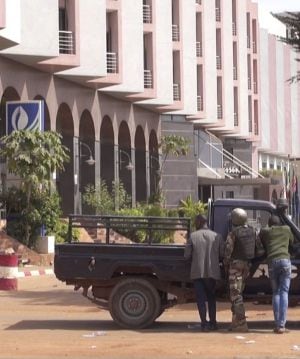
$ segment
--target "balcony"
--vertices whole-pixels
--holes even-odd
[[[222,119],[223,118],[223,114],[222,105],[218,104],[217,107],[217,117],[218,119]]]
[[[107,73],[118,73],[117,55],[117,53],[107,52],[106,59],[107,57]]]
[[[143,4],[143,23],[149,24],[152,23],[152,10],[150,5],[145,4],[144,6]]]
[[[203,111],[203,100],[202,96],[197,96],[197,111]]]
[[[222,60],[220,55],[217,55],[216,58],[216,68],[219,70],[223,69],[222,68]]]
[[[202,57],[202,43],[198,41],[196,43],[196,56],[198,57]]]
[[[181,98],[180,93],[180,84],[178,84],[174,83],[173,86],[173,100],[176,101],[180,101]]]
[[[59,53],[62,54],[73,54],[75,53],[74,48],[75,50],[74,41],[74,36],[72,31],[59,31]]]
[[[216,17],[216,21],[219,22],[221,21],[221,9],[220,8],[216,8],[215,11]]]
[[[152,71],[150,70],[144,70],[144,88],[153,88],[153,82]]]
[[[179,26],[174,24],[172,26],[172,40],[177,42],[180,41]]]

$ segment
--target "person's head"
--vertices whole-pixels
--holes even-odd
[[[281,225],[281,221],[279,217],[276,215],[271,215],[268,221],[268,223],[269,227],[274,226],[279,226]]]
[[[195,226],[197,230],[202,229],[205,225],[206,227],[207,221],[207,217],[205,215],[201,214],[200,214],[195,217]]]
[[[246,224],[247,222],[247,213],[244,209],[240,208],[236,208],[232,210],[231,215],[231,221],[233,226],[242,226]]]

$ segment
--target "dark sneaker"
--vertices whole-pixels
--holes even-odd
[[[289,330],[283,327],[278,327],[280,328],[274,328],[274,333],[279,334],[289,333]]]
[[[218,329],[217,323],[208,323],[209,332],[210,331],[217,331]]]

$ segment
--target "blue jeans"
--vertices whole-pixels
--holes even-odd
[[[274,259],[268,264],[269,270],[269,274],[271,282],[273,294],[272,301],[275,323],[277,328],[284,328],[286,323],[286,318],[288,306],[288,294],[290,285],[291,277],[291,263],[289,259]]]
[[[202,325],[206,325],[207,321],[206,316],[206,300],[208,303],[208,308],[209,320],[212,325],[216,325],[216,298],[215,294],[216,288],[216,281],[212,278],[200,278],[194,280],[194,286],[196,295],[197,305]]]

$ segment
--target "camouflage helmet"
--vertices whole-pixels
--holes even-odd
[[[280,210],[284,210],[288,208],[288,200],[285,198],[279,198],[276,203],[276,208]]]
[[[247,213],[244,209],[240,208],[236,208],[232,210],[231,214],[231,218],[232,224],[236,226],[240,226],[246,224],[247,220]]]

